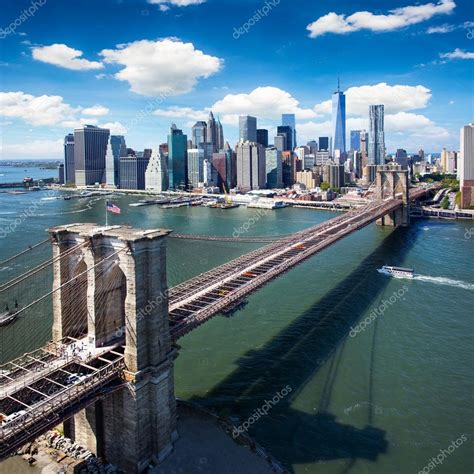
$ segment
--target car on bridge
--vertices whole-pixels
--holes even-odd
[[[7,427],[7,425],[13,425],[19,422],[23,419],[24,419],[27,413],[25,410],[21,410],[17,412],[15,412],[7,416],[0,422],[0,425],[3,429],[3,427]]]
[[[72,374],[66,379],[66,383],[69,385],[78,384],[82,382],[88,378],[88,376],[87,375],[77,374]]]

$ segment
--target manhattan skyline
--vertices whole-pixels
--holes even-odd
[[[137,149],[154,148],[165,140],[172,121],[189,136],[195,121],[206,121],[211,109],[224,126],[226,137],[232,147],[238,140],[238,115],[257,116],[259,128],[266,128],[273,138],[282,113],[295,113],[299,144],[331,134],[331,98],[337,76],[341,78],[341,91],[345,92],[347,109],[346,144],[350,130],[369,130],[369,105],[384,104],[386,143],[388,153],[402,147],[412,154],[422,147],[427,152],[440,152],[443,147],[459,148],[459,128],[473,119],[471,91],[474,25],[467,2],[445,0],[416,4],[410,0],[382,2],[376,7],[368,0],[354,7],[349,1],[309,6],[301,1],[238,2],[196,1],[187,2],[155,0],[104,0],[97,8],[97,15],[88,15],[89,0],[79,0],[73,16],[64,1],[50,0],[38,2],[35,13],[13,28],[8,27],[33,3],[27,1],[5,2],[2,26],[2,91],[0,101],[1,120],[4,138],[3,159],[62,159],[64,135],[82,124],[93,124],[110,129],[112,134],[125,134],[128,146]],[[365,24],[359,20],[361,11],[371,12]]]

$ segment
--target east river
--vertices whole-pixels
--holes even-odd
[[[472,222],[425,220],[414,220],[410,228],[390,229],[372,225],[355,233],[262,288],[248,299],[248,304],[231,318],[218,316],[179,341],[181,347],[175,368],[176,396],[190,400],[248,427],[249,434],[296,474],[377,474],[430,472],[429,461],[445,450],[442,461],[433,466],[437,473],[471,474],[473,467],[474,387],[473,378],[474,358],[473,329],[474,307],[474,226]],[[136,208],[128,206],[139,197],[117,196],[112,199],[122,210],[121,216],[110,215],[110,223],[147,228],[168,228],[180,233],[230,236],[247,222],[254,222],[243,235],[285,235],[334,217],[328,212],[291,208],[268,212],[253,221],[257,211],[242,207],[226,211],[201,208],[160,209],[156,206]],[[0,193],[0,261],[47,237],[46,228],[75,221],[104,223],[105,198],[43,200],[60,194],[43,191],[14,195]],[[168,282],[171,286],[255,248],[259,244],[168,240]],[[51,335],[51,314],[39,314],[33,319],[20,320],[0,329],[3,361],[42,345]],[[413,267],[416,274],[414,281],[392,279],[376,272],[383,264]],[[23,269],[6,265],[0,269],[2,282]],[[278,395],[279,401],[272,406],[265,402]],[[265,405],[266,416],[254,416]]]

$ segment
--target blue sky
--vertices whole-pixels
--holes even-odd
[[[73,0],[3,0],[0,24],[1,73],[0,116],[3,144],[2,158],[61,158],[63,136],[82,123],[99,124],[126,135],[127,145],[138,150],[164,143],[171,120],[189,134],[192,123],[206,117],[211,106],[223,123],[226,138],[233,146],[238,138],[237,118],[239,114],[257,115],[261,128],[269,128],[273,137],[281,112],[296,112],[299,143],[330,133],[330,99],[340,76],[342,89],[347,93],[347,130],[367,127],[368,107],[371,103],[384,103],[386,107],[386,140],[389,152],[399,147],[415,153],[422,146],[427,152],[439,152],[441,148],[459,149],[459,128],[473,120],[474,17],[472,3],[466,0],[333,1],[273,0]]]

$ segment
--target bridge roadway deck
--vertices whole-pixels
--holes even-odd
[[[349,234],[371,223],[402,206],[402,200],[391,199],[387,201],[377,201],[361,209],[357,209],[273,243],[198,276],[171,289],[169,296],[169,314],[172,340],[176,340],[192,330],[223,310],[236,304],[265,283]]]
[[[117,345],[96,348],[88,347],[86,339],[76,340],[70,338],[62,344],[52,344],[22,357],[3,366],[0,376],[0,414],[20,413],[15,420],[3,422],[0,428],[0,460],[13,453],[24,444],[32,440],[89,404],[102,395],[104,390],[111,391],[108,385],[112,382],[120,382],[119,376],[124,367],[123,348]],[[70,375],[81,374],[83,379],[71,384]]]

